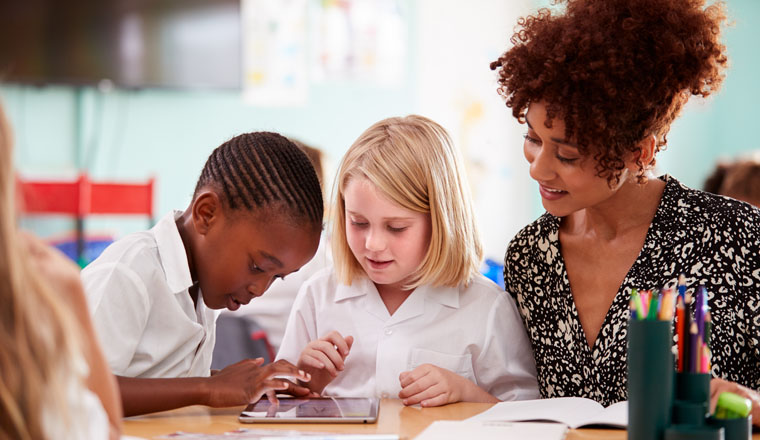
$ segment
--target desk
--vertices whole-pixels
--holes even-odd
[[[378,422],[371,424],[241,424],[237,418],[243,407],[217,409],[200,406],[195,406],[142,416],[125,418],[123,434],[150,439],[178,431],[211,433],[218,434],[241,428],[284,429],[297,429],[307,431],[336,432],[367,434],[399,434],[401,439],[412,439],[435,420],[462,420],[484,411],[492,405],[483,403],[459,403],[433,408],[406,407],[397,399],[382,399]],[[567,440],[604,440],[627,439],[623,430],[610,430],[584,429],[568,431]]]

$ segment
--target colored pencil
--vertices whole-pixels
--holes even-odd
[[[684,361],[685,331],[684,333],[685,325],[685,317],[684,302],[682,297],[678,296],[676,300],[676,330],[678,342],[678,371],[684,372]]]
[[[689,346],[690,354],[689,352],[690,357],[688,359],[690,363],[688,370],[690,372],[697,372],[699,367],[699,351],[700,347],[697,333],[698,331],[696,322],[692,322],[690,329],[690,342]]]

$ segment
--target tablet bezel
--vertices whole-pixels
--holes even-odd
[[[242,423],[277,423],[281,424],[298,423],[326,423],[330,424],[341,423],[357,423],[362,424],[376,423],[379,415],[379,399],[374,397],[316,397],[307,400],[330,400],[337,401],[353,399],[367,399],[370,403],[370,407],[369,414],[364,416],[316,417],[254,417],[244,414],[251,408],[256,404],[250,404],[245,407],[237,419]],[[287,402],[289,400],[304,400],[304,398],[286,397],[278,397],[279,400]]]

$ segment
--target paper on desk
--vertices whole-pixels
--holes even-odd
[[[247,429],[243,428],[221,434],[215,434],[184,432],[181,431],[159,437],[163,439],[182,440],[186,439],[199,440],[260,440],[266,438],[296,436],[294,435],[305,436],[314,436],[316,437],[326,435],[329,433],[321,432],[306,432],[294,430],[253,429]]]
[[[396,435],[371,434],[367,435],[359,434],[343,434],[320,432],[312,432],[293,430],[249,429],[243,428],[221,434],[192,433],[186,432],[176,432],[159,438],[166,439],[181,440],[185,439],[200,440],[312,440],[397,440],[400,438]]]
[[[564,439],[567,427],[563,425],[554,423],[532,423],[524,422],[518,423],[504,422],[464,420],[466,421],[435,421],[418,436],[414,440],[460,440],[466,438],[476,438],[480,440],[521,440],[525,439],[538,440],[560,440]]]

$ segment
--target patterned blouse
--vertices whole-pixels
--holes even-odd
[[[627,399],[627,325],[631,288],[648,289],[676,286],[679,274],[685,274],[689,291],[693,294],[700,283],[706,285],[713,324],[711,339],[713,376],[739,383],[756,390],[760,388],[760,210],[748,204],[688,188],[670,176],[663,176],[666,187],[637,259],[627,274],[615,297],[593,346],[589,348],[573,299],[559,241],[560,219],[546,213],[519,232],[509,245],[505,257],[505,289],[514,296],[531,340],[536,362],[539,386],[542,397],[580,396],[595,400],[606,406]]]

